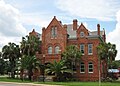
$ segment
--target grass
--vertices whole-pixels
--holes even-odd
[[[27,80],[23,81],[22,81],[19,79],[12,79],[5,77],[0,77],[0,82],[13,82],[24,83],[28,83],[41,84],[45,84],[56,85],[69,86],[99,86],[98,82],[31,82]],[[103,82],[102,81],[101,86],[120,86],[120,82]]]
[[[13,82],[26,83],[30,83],[30,81],[26,80],[23,81],[19,79],[13,79],[6,77],[0,77],[0,82]]]
[[[45,82],[45,84],[59,85],[68,86],[99,86],[98,82]],[[118,83],[114,82],[110,83],[112,82],[103,82],[102,81],[101,86],[120,86],[120,83],[116,82]],[[42,84],[42,83],[41,82],[41,84]]]

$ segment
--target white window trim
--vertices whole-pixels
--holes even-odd
[[[60,47],[58,46],[55,46],[55,54],[59,54],[60,51]],[[56,47],[58,48],[58,51],[56,51]]]
[[[88,64],[88,73],[93,73],[94,69],[94,66],[92,62],[92,65],[93,69],[92,67],[93,71],[91,72],[89,72],[89,65],[90,61]]]
[[[84,44],[80,44],[80,52],[83,54],[81,55],[85,55],[85,46]],[[81,45],[83,45],[84,47],[83,46],[84,53],[81,52]]]
[[[57,35],[57,26],[53,26],[51,30],[51,39],[56,39]]]
[[[85,73],[85,63],[84,66],[84,72],[81,72],[81,65],[82,61],[80,64],[80,73]],[[84,63],[84,62],[83,61],[83,63]]]
[[[52,46],[49,46],[48,49],[48,54],[52,54],[53,53],[52,48]],[[51,47],[51,52],[49,52],[49,48]]]
[[[88,44],[88,55],[93,55],[93,44]],[[92,53],[89,53],[89,45],[92,45]]]
[[[80,36],[81,38],[84,37],[85,37],[85,36],[84,32],[80,32]],[[82,36],[82,34],[83,34],[83,35]]]

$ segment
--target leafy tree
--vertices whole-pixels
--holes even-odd
[[[98,53],[98,54],[101,60],[106,60],[108,63],[109,66],[111,62],[112,64],[112,61],[114,61],[117,54],[116,45],[115,44],[107,43],[102,43],[97,47]]]
[[[114,69],[118,69],[120,66],[120,60],[116,60],[118,61],[113,61],[111,64],[111,68]]]
[[[67,47],[65,51],[65,52],[62,53],[62,60],[63,58],[66,62],[68,67],[73,68],[73,65],[74,67],[77,63],[77,61],[78,63],[80,59],[82,55],[82,54],[79,49],[75,46],[73,45],[71,45]],[[73,69],[72,68],[72,70],[73,70]]]
[[[0,74],[3,75],[5,71],[5,63],[4,59],[0,58]]]
[[[27,70],[28,72],[29,78],[31,81],[31,75],[33,74],[32,70],[33,72],[33,69],[39,69],[40,61],[34,56],[28,56],[24,55],[21,60],[20,69],[24,71]]]
[[[48,73],[55,74],[56,81],[60,81],[63,75],[63,73],[71,73],[73,72],[69,69],[68,68],[65,64],[65,61],[63,60],[58,61],[60,62],[53,61],[55,62],[47,64],[47,69],[45,71],[48,75]]]
[[[26,68],[27,67],[29,78],[29,80],[31,80],[33,65],[31,64],[33,64],[37,61],[34,62],[35,57],[34,59],[36,52],[39,52],[40,54],[40,46],[41,42],[38,37],[36,37],[32,35],[29,36],[23,37],[22,38],[21,46],[22,60],[24,60],[20,63],[23,65],[20,65],[24,68],[25,67]],[[25,61],[25,60],[28,60],[26,64]],[[26,65],[27,64],[29,65]]]
[[[21,43],[21,47],[22,55],[34,56],[36,52],[40,52],[40,48],[41,40],[40,42],[39,38],[36,37],[31,35],[31,36],[22,37],[22,42],[19,43]]]
[[[111,63],[113,62],[111,61],[114,61],[117,54],[116,45],[114,44],[108,43],[108,58]]]
[[[11,77],[14,78],[15,76],[15,71],[16,63],[16,59],[20,59],[18,58],[22,55],[20,55],[20,50],[19,45],[17,45],[14,43],[10,43],[12,42],[8,43],[8,45],[6,45],[2,48],[2,52],[3,54],[2,55],[3,59],[8,59],[9,61],[10,68],[11,70],[10,69],[11,75]]]
[[[111,65],[113,61],[114,61],[117,54],[117,50],[116,50],[116,47],[115,44],[111,44],[111,43],[102,43],[97,47],[98,53],[100,59],[100,62],[101,62],[101,60],[105,60],[107,62],[107,67],[109,67],[107,68],[108,69],[108,68],[112,68],[111,66],[113,66]],[[103,68],[103,71],[104,71],[104,68]],[[104,66],[103,67],[104,67]]]
[[[0,58],[2,58],[2,52],[0,52]]]

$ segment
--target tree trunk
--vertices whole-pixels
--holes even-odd
[[[32,78],[33,73],[31,68],[28,72],[28,77],[31,82]]]

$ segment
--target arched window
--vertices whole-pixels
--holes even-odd
[[[94,63],[90,62],[88,64],[88,73],[93,73],[93,64]]]
[[[48,54],[52,54],[52,47],[50,45],[48,48]]]
[[[59,54],[60,50],[59,46],[56,46],[55,49],[55,54]]]
[[[80,73],[85,73],[85,66],[84,62],[81,62],[80,65]]]

